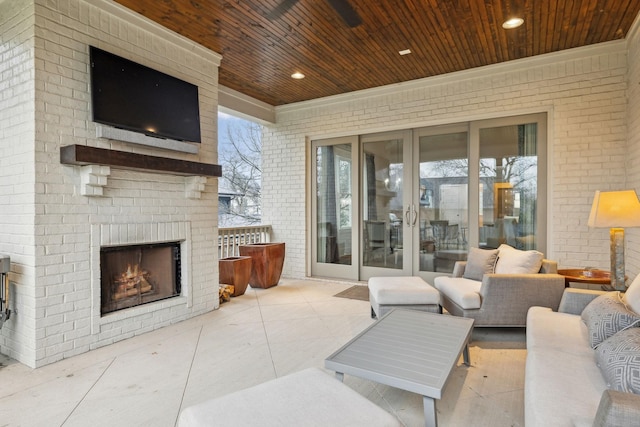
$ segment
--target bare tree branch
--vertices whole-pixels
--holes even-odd
[[[219,222],[221,226],[231,226],[255,224],[261,221],[261,126],[256,123],[242,120],[229,120],[226,135],[220,135],[219,144],[219,161],[222,166],[223,175],[220,179],[219,193],[230,195],[230,202],[227,210],[220,209]]]

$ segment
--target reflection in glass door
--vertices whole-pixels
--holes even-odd
[[[479,212],[479,247],[498,248],[502,243],[521,249],[538,249],[538,221],[537,214],[539,177],[538,166],[538,153],[539,141],[538,122],[516,124],[501,126],[479,127],[479,178],[482,190],[480,197],[482,208]]]
[[[456,261],[466,259],[468,248],[468,136],[467,125],[443,128],[434,128],[417,131],[417,146],[419,163],[418,167],[419,209],[418,247],[415,251],[418,256],[419,272],[451,272]]]
[[[357,200],[358,192],[354,190],[356,162],[357,157],[353,149],[355,138],[338,138],[320,143],[314,143],[313,152],[315,159],[314,190],[315,198],[314,203],[312,239],[314,243],[312,265],[312,274],[330,277],[340,277],[357,279],[357,258],[353,257],[354,245],[354,223],[357,219],[353,199]]]
[[[398,270],[411,269],[411,254],[407,239],[412,238],[408,232],[415,218],[405,201],[411,194],[411,187],[406,188],[405,145],[410,145],[410,134],[406,132],[396,132],[392,133],[362,137],[362,200],[361,209],[362,213],[361,236],[360,240],[362,267],[361,279],[372,275],[399,274]]]

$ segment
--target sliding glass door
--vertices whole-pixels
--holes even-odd
[[[522,249],[546,250],[546,206],[547,170],[546,114],[536,114],[417,129],[314,141],[311,148],[313,166],[312,186],[311,275],[361,280],[374,276],[419,275],[428,280],[437,275],[451,273],[455,262],[466,259],[469,247],[495,248],[504,243]]]

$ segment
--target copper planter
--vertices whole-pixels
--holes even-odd
[[[252,261],[251,276],[249,282],[252,288],[268,288],[277,285],[281,275],[285,256],[285,243],[257,243],[239,246],[239,255],[251,257]]]
[[[240,256],[236,257],[230,257],[219,259],[219,283],[233,285],[234,289],[233,297],[239,296],[244,294],[248,285],[250,279],[252,268],[252,261],[251,257],[245,256]]]

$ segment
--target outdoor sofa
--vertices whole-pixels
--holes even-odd
[[[624,427],[640,425],[640,321],[640,274],[625,293],[596,291],[570,288],[565,290],[558,312],[542,307],[534,307],[529,310],[526,329],[527,351],[525,379],[525,426],[531,427],[570,426]]]

